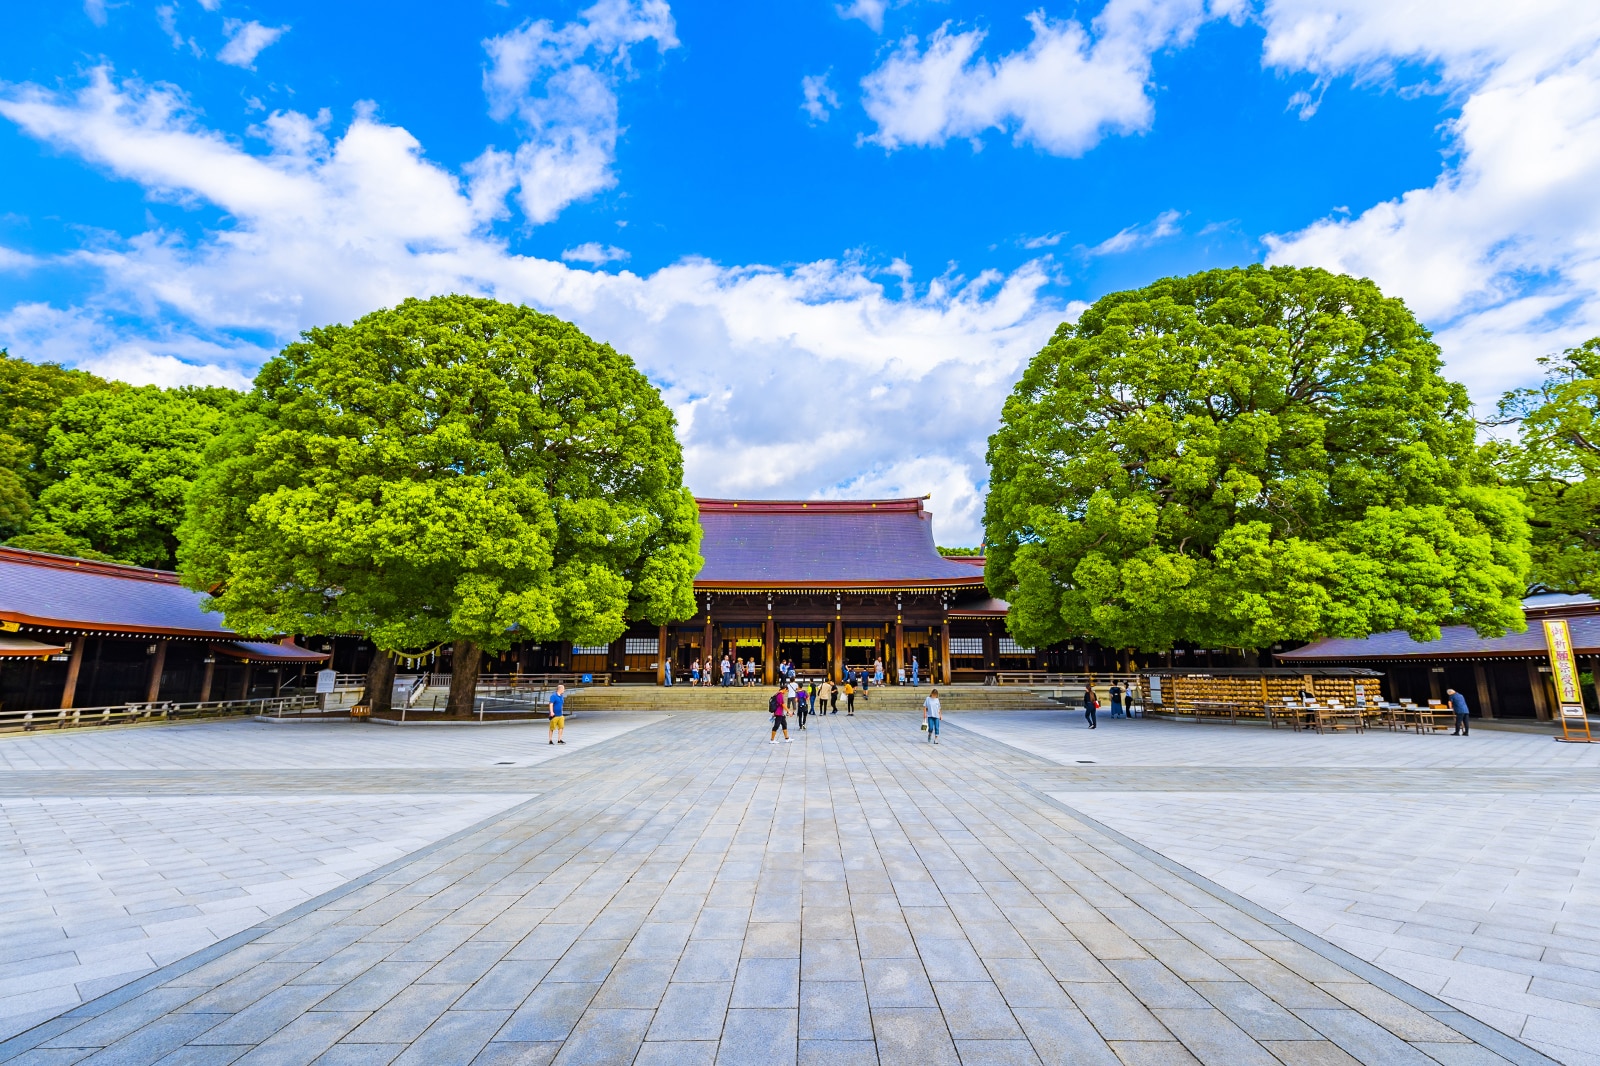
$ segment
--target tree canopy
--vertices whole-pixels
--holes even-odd
[[[1009,625],[1017,639],[1035,645],[1082,635],[1108,644],[1158,650],[1180,643],[1259,648],[1281,641],[1399,629],[1430,640],[1442,625],[1467,623],[1485,635],[1523,627],[1519,603],[1528,566],[1528,527],[1517,492],[1499,487],[1479,447],[1464,388],[1441,377],[1439,349],[1399,299],[1385,298],[1372,282],[1310,269],[1250,267],[1205,272],[1107,296],[1055,332],[1016,385],[989,446],[991,482],[986,508],[987,584],[1012,604]]]
[[[1600,340],[1599,336],[1557,355],[1539,360],[1546,373],[1540,386],[1508,393],[1501,403],[1501,413],[1521,422],[1520,441],[1504,450],[1504,466],[1513,482],[1523,486],[1532,514],[1532,580],[1536,587],[1554,591],[1583,592],[1600,597]]]
[[[501,650],[517,639],[567,639],[586,644],[610,642],[623,632],[627,617],[660,622],[693,614],[699,531],[695,502],[682,483],[682,459],[671,412],[630,359],[553,316],[488,299],[448,296],[406,302],[344,325],[313,329],[265,365],[233,430],[213,444],[182,530],[181,573],[189,586],[209,591],[230,626],[244,633],[362,633],[388,652],[468,641],[474,676],[478,649]]]
[[[177,530],[184,517],[187,492],[200,470],[204,449],[217,435],[241,395],[229,389],[118,386],[67,398],[53,413],[41,465],[50,483],[39,494],[27,532],[12,541],[17,546],[82,555],[89,551],[145,566],[170,569],[176,564]]]
[[[67,369],[53,363],[34,363],[10,355],[5,349],[0,349],[0,540],[26,530],[36,497],[52,480],[42,463],[51,421],[63,401],[80,394],[108,387],[108,383],[87,372]]]

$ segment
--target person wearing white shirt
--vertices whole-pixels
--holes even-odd
[[[926,725],[929,742],[936,745],[939,743],[939,729],[941,718],[941,706],[938,691],[935,687],[923,703],[926,719]]]

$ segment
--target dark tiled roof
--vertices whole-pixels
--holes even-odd
[[[223,625],[220,616],[200,610],[201,594],[182,587],[172,573],[116,564],[109,564],[0,547],[0,617],[32,626],[95,631],[222,637],[233,635]]]
[[[948,612],[951,617],[982,617],[1003,616],[1009,614],[1009,602],[991,596],[953,605]]]
[[[1278,655],[1279,659],[1287,661],[1365,660],[1446,657],[1544,656],[1547,652],[1542,619],[1530,619],[1527,631],[1496,638],[1481,638],[1468,626],[1443,627],[1438,641],[1417,642],[1402,631],[1392,631],[1361,638],[1330,638]],[[1582,656],[1600,654],[1600,615],[1578,615],[1567,618],[1575,651]]]
[[[696,584],[740,586],[964,585],[981,584],[982,572],[938,555],[932,534],[931,519],[920,499],[863,501],[752,501],[700,500],[700,520],[705,534],[700,548],[705,562]]]
[[[249,661],[305,663],[319,662],[330,658],[330,653],[313,651],[295,645],[266,642],[237,641],[213,646],[216,650],[228,656]]]

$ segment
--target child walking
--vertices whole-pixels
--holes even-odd
[[[941,705],[938,690],[935,688],[930,690],[930,694],[924,701],[924,708],[926,719],[926,726],[929,742],[935,745],[939,744],[941,713]]]

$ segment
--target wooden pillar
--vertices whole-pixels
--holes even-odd
[[[239,699],[248,699],[250,694],[253,677],[253,663],[246,659],[244,663],[244,668]]]
[[[948,617],[945,617],[941,625],[940,643],[941,659],[940,665],[941,683],[947,685],[951,684],[952,670],[950,656],[950,630]]]
[[[711,672],[711,656],[714,637],[714,631],[710,608],[709,595],[706,602],[706,610],[700,659],[705,673],[702,678],[709,677]]]
[[[833,679],[836,683],[844,681],[844,628],[842,620],[842,613],[837,613],[833,629]]]
[[[1539,671],[1538,662],[1530,661],[1525,665],[1531,690],[1537,719],[1543,721],[1551,720],[1551,711],[1544,674]]]
[[[168,641],[163,639],[156,642],[156,649],[153,654],[149,674],[145,702],[155,703],[158,699],[167,650]]]
[[[903,628],[901,617],[897,614],[894,630],[893,664],[890,670],[891,680],[897,681],[900,672],[904,667],[904,643]]]
[[[1482,663],[1474,665],[1478,704],[1478,712],[1482,718],[1490,720],[1494,718],[1494,711],[1486,668]]]
[[[200,703],[210,701],[214,678],[216,662],[215,653],[206,654],[204,665],[202,683],[199,698]]]
[[[72,708],[75,704],[75,697],[88,637],[81,633],[75,636],[69,658],[65,682],[60,702],[61,708]]]
[[[765,684],[770,685],[775,683],[777,646],[775,624],[770,611],[766,617],[764,637],[764,678]]]
[[[998,666],[998,637],[995,631],[994,623],[990,621],[985,624],[984,647],[984,659],[987,670],[996,670]]]
[[[664,685],[667,656],[667,628],[664,624],[659,626],[656,680],[657,685]]]

